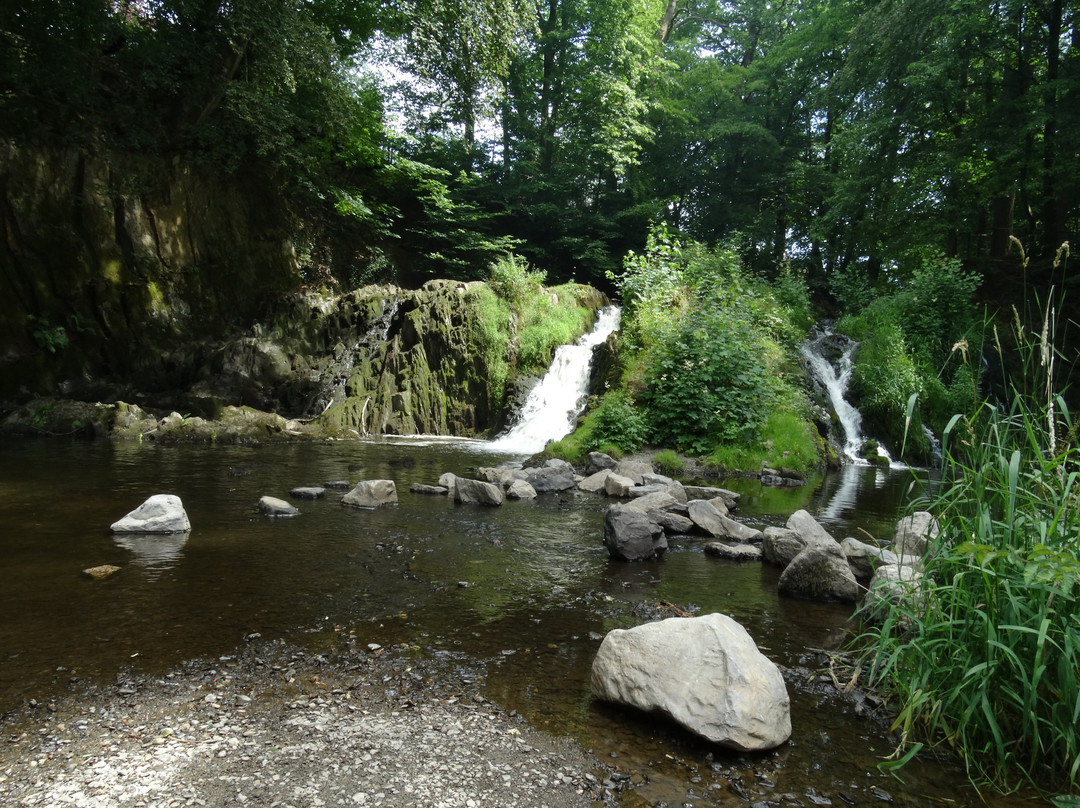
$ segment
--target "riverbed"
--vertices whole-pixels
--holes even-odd
[[[197,660],[228,659],[250,644],[282,641],[328,659],[366,658],[385,651],[473,684],[482,698],[535,729],[575,743],[630,784],[612,797],[624,805],[828,804],[981,805],[955,765],[920,759],[903,770],[903,782],[876,768],[896,742],[869,702],[836,692],[829,670],[831,655],[848,647],[854,629],[851,607],[780,599],[776,592],[777,572],[768,566],[723,561],[704,555],[702,539],[674,538],[663,560],[633,564],[611,562],[601,542],[605,498],[570,491],[492,508],[457,506],[446,498],[410,494],[411,482],[434,484],[445,470],[468,477],[471,469],[513,458],[475,441],[382,440],[260,446],[158,446],[148,442],[15,442],[0,448],[0,552],[7,574],[0,596],[0,711],[19,721],[27,706],[110,686],[125,677],[157,677]],[[674,613],[726,612],[744,625],[765,653],[782,667],[792,698],[793,737],[788,744],[763,755],[736,755],[712,746],[660,721],[597,703],[588,692],[588,668],[605,632]],[[925,475],[864,467],[793,489],[762,488],[757,480],[726,480],[724,485],[743,494],[738,517],[754,526],[781,524],[798,507],[814,512],[835,536],[888,538],[899,507],[925,484]],[[401,503],[378,511],[344,507],[334,492],[317,501],[292,500],[301,514],[277,520],[260,514],[255,505],[263,494],[286,498],[293,487],[376,478],[394,479]],[[180,495],[193,525],[188,537],[135,538],[111,536],[108,526],[155,492]],[[122,569],[104,581],[92,580],[81,571],[105,563]]]

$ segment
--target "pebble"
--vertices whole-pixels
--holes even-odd
[[[399,662],[388,654],[358,662],[359,672],[322,667],[313,658],[280,656],[276,659],[200,670],[195,666],[160,680],[139,680],[133,696],[118,697],[113,687],[58,699],[56,713],[30,709],[5,717],[0,730],[9,741],[0,758],[0,805],[100,807],[126,805],[150,808],[238,804],[270,806],[384,806],[438,808],[517,806],[521,808],[574,808],[594,804],[604,785],[589,769],[599,765],[575,744],[537,732],[476,694],[441,691],[413,679],[415,661]],[[385,695],[389,678],[402,693],[397,699]],[[286,664],[296,680],[288,684],[278,671]],[[265,657],[265,651],[252,649],[253,656]]]

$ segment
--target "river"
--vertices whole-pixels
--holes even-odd
[[[892,747],[887,732],[821,682],[823,651],[845,648],[851,637],[851,607],[780,599],[776,592],[777,572],[768,566],[721,561],[704,555],[701,540],[675,538],[662,561],[629,564],[610,561],[601,541],[605,498],[570,491],[492,508],[457,506],[446,498],[410,494],[411,482],[435,483],[444,470],[461,474],[509,458],[476,441],[384,441],[277,444],[263,447],[159,446],[149,442],[16,441],[0,446],[0,553],[6,574],[0,597],[0,712],[92,683],[109,683],[123,671],[163,672],[189,659],[231,654],[253,633],[322,648],[405,644],[474,678],[486,696],[541,728],[574,738],[599,757],[650,776],[634,790],[636,805],[735,805],[737,789],[709,792],[710,772],[721,771],[752,798],[765,782],[779,804],[812,805],[827,794],[871,806],[888,797],[899,805],[979,804],[955,766],[919,760],[904,769],[902,782],[875,768]],[[663,602],[701,613],[723,611],[743,624],[769,657],[788,669],[793,706],[793,741],[773,752],[758,756],[726,753],[657,720],[599,704],[588,693],[588,667],[605,631],[665,615]],[[904,499],[923,483],[912,471],[851,466],[812,485],[791,489],[762,488],[755,479],[724,482],[743,495],[738,517],[753,525],[780,524],[798,507],[819,515],[833,535],[887,538]],[[256,511],[263,494],[287,498],[292,487],[376,478],[394,479],[401,503],[378,511],[343,507],[334,491],[318,501],[292,500],[302,511],[297,517],[272,519]],[[180,495],[194,527],[187,538],[137,539],[110,535],[109,525],[156,492]],[[122,567],[113,577],[96,582],[80,572],[101,563]]]

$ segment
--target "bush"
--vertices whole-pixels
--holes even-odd
[[[645,444],[648,438],[648,424],[646,414],[633,406],[631,400],[625,393],[614,391],[604,396],[600,406],[590,416],[591,436],[585,445],[586,451],[604,451],[613,445],[624,453],[633,453]]]

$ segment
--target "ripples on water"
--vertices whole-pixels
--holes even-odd
[[[494,508],[456,506],[446,498],[411,495],[411,482],[435,483],[444,470],[462,474],[505,458],[474,442],[390,440],[376,443],[311,443],[262,447],[161,447],[148,443],[15,443],[0,448],[0,548],[7,577],[0,593],[0,711],[84,681],[108,682],[125,667],[157,673],[190,658],[228,654],[251,632],[298,641],[354,631],[360,645],[410,643],[428,656],[474,672],[488,696],[550,730],[575,736],[601,758],[651,777],[638,791],[651,802],[730,805],[737,780],[753,792],[761,778],[775,783],[775,794],[846,789],[867,805],[872,785],[888,789],[900,804],[929,805],[944,795],[974,804],[955,790],[959,774],[930,765],[906,769],[907,787],[879,773],[874,766],[891,747],[881,731],[853,715],[852,706],[810,687],[793,687],[793,743],[760,757],[726,754],[658,721],[595,703],[588,692],[589,665],[605,631],[647,620],[662,602],[735,616],[775,661],[791,668],[817,666],[812,649],[841,649],[850,638],[849,607],[782,600],[776,596],[777,571],[762,565],[724,562],[703,555],[700,540],[675,538],[663,561],[635,564],[611,563],[602,544],[603,498],[568,491]],[[739,515],[752,525],[780,524],[798,507],[818,514],[834,536],[887,537],[915,476],[853,466],[815,486],[780,491],[745,479],[724,483],[743,494]],[[261,495],[287,498],[293,487],[374,478],[394,479],[402,502],[396,507],[372,511],[343,507],[336,492],[317,502],[294,500],[301,514],[274,520],[255,511]],[[156,492],[180,495],[194,527],[187,537],[112,537],[107,526]],[[108,562],[123,569],[105,581],[91,581],[80,570]]]

